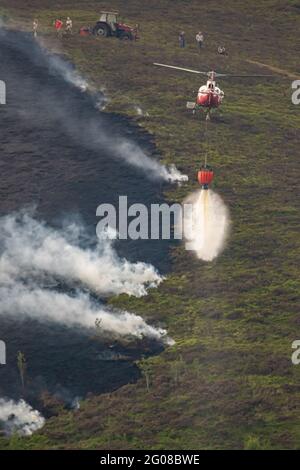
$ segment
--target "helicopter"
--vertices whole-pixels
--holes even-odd
[[[158,63],[153,63],[153,65],[188,72],[202,75],[206,75],[208,78],[206,85],[202,85],[199,89],[197,95],[196,100],[193,102],[188,101],[186,105],[187,109],[191,109],[194,115],[198,109],[203,108],[206,110],[206,120],[210,120],[211,114],[212,109],[217,108],[221,105],[225,95],[223,91],[218,87],[216,83],[216,79],[220,77],[225,78],[229,77],[236,78],[249,78],[247,77],[263,78],[274,77],[274,75],[238,75],[223,73],[218,73],[214,71],[205,72],[186,68]]]

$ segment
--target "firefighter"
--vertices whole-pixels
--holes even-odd
[[[203,33],[200,30],[196,35],[196,37],[195,37],[199,50],[201,49],[203,45],[204,39]]]
[[[61,37],[62,35],[63,22],[59,19],[56,19],[54,23],[56,31],[58,37]]]
[[[227,55],[227,54],[226,50],[224,46],[218,46],[218,53],[221,55]]]
[[[185,35],[184,31],[181,31],[179,34],[179,38],[178,36],[179,42],[179,47],[181,48],[185,48]]]
[[[71,35],[72,35],[72,28],[73,24],[71,19],[69,18],[71,17],[67,17],[66,22],[66,32]]]
[[[138,23],[136,24],[135,25],[135,26],[133,30],[134,38],[134,40],[137,40],[138,38],[138,32],[140,27]]]
[[[38,20],[36,19],[34,19],[33,22],[33,33],[34,37],[37,37],[38,24]]]

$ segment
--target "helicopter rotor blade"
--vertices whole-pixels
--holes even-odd
[[[225,78],[257,78],[266,78],[275,77],[275,75],[267,74],[246,74],[240,75],[232,74],[220,73],[212,71],[207,72],[191,69],[175,66],[165,64],[157,63],[153,63],[153,65],[172,69],[179,70],[191,73],[199,74],[204,75],[210,77],[213,73],[216,78],[220,77]]]
[[[265,78],[276,77],[275,75],[267,74],[242,74],[244,75],[227,74],[215,73],[216,78],[217,77],[221,77],[226,78],[226,77],[233,78]]]
[[[184,68],[180,67],[163,64],[157,63],[153,63],[153,65],[158,66],[174,69],[175,69],[188,72],[193,73],[204,75],[206,75],[207,77],[208,73],[207,72],[199,71],[191,69]]]

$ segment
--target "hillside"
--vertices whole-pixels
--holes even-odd
[[[182,247],[173,248],[172,269],[164,283],[146,297],[138,299],[123,295],[110,300],[111,304],[133,311],[150,321],[163,322],[176,344],[157,356],[148,359],[141,366],[149,370],[151,385],[147,392],[144,377],[109,394],[88,397],[77,412],[62,411],[48,420],[44,428],[29,438],[0,439],[0,448],[127,449],[249,449],[256,448],[299,449],[300,368],[291,363],[291,343],[300,337],[299,299],[300,295],[299,183],[300,171],[299,129],[300,108],[291,103],[291,81],[300,71],[297,53],[299,44],[300,2],[279,0],[243,2],[239,0],[209,1],[190,0],[114,1],[110,8],[118,9],[128,24],[140,23],[140,39],[135,43],[118,40],[75,36],[57,41],[51,24],[56,17],[72,16],[75,30],[94,23],[105,3],[96,1],[34,0],[2,0],[0,10],[10,26],[30,30],[33,17],[39,18],[41,39],[55,51],[65,53],[97,88],[106,88],[110,100],[106,110],[128,115],[148,131],[165,163],[172,163],[189,176],[189,184],[171,186],[166,196],[171,201],[180,201],[197,187],[195,176],[206,150],[204,120],[187,112],[185,102],[192,99],[202,81],[195,75],[155,68],[151,64],[156,61],[204,70],[215,69],[221,72],[258,74],[273,72],[254,63],[258,62],[280,70],[276,79],[269,80],[239,79],[223,80],[220,84],[225,93],[224,105],[210,124],[210,161],[216,172],[214,188],[230,209],[232,225],[228,244],[222,255],[210,264],[200,261]],[[205,32],[205,49],[199,53],[194,42],[194,35],[200,28]],[[178,48],[177,36],[180,29],[186,32],[187,46],[183,51]],[[217,55],[216,46],[224,42],[229,53],[225,58]],[[141,107],[150,116],[136,116],[135,105]]]

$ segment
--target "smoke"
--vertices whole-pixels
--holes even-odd
[[[85,92],[92,89],[89,84],[87,80],[84,78],[61,57],[59,56],[49,55],[49,68],[57,74],[63,77],[66,81],[80,90],[80,91]]]
[[[182,174],[174,165],[166,166],[161,164],[148,156],[136,143],[125,138],[116,136],[111,134],[108,129],[103,129],[100,118],[94,118],[86,122],[81,119],[79,122],[74,123],[74,117],[63,115],[61,120],[64,127],[74,136],[74,127],[76,127],[76,134],[80,136],[80,142],[84,139],[85,145],[93,150],[103,148],[107,149],[115,158],[119,158],[124,160],[130,165],[140,169],[144,173],[151,179],[161,179],[168,182],[183,182],[188,180],[187,176]],[[103,91],[100,96],[89,86],[88,82],[65,61],[62,58],[50,56],[49,61],[50,70],[60,74],[67,82],[78,88],[82,91],[89,91],[94,101],[94,107],[99,110],[104,110],[109,100]],[[59,110],[59,105],[54,107]]]
[[[224,248],[229,229],[229,213],[221,197],[211,190],[200,190],[190,195],[183,203],[192,205],[192,211],[184,212],[184,231],[186,242],[186,249],[195,251],[198,258],[207,261],[211,261],[219,255]]]
[[[137,116],[142,117],[149,117],[149,113],[143,110],[141,106],[134,104],[133,107],[135,112]]]
[[[146,295],[148,288],[156,286],[163,280],[152,266],[144,263],[130,263],[126,260],[120,259],[114,251],[110,241],[106,239],[100,240],[95,249],[80,247],[80,242],[86,237],[83,228],[74,223],[61,230],[55,230],[34,219],[29,214],[24,213],[0,217],[0,314],[21,318],[31,318],[44,322],[55,322],[71,327],[94,328],[97,319],[100,326],[100,332],[123,336],[148,337],[159,341],[163,340],[171,344],[164,329],[151,327],[140,316],[124,311],[114,311],[105,307],[90,296],[90,292],[103,295],[126,293],[137,296]],[[58,281],[64,281],[74,292],[63,292],[55,290]],[[80,286],[85,287],[88,292],[80,290]]]
[[[28,436],[30,435],[44,426],[45,420],[42,415],[23,400],[17,402],[10,400],[0,398],[0,424],[3,426],[5,434],[9,435],[16,433],[23,436]]]
[[[87,118],[82,111],[72,107],[64,100],[62,96],[58,96],[46,88],[46,84],[43,84],[43,88],[37,99],[37,89],[33,85],[34,99],[39,101],[43,117],[46,109],[48,118],[59,122],[64,130],[86,147],[95,151],[108,150],[114,158],[123,160],[142,171],[148,178],[172,182],[180,182],[187,181],[188,177],[180,173],[175,166],[165,166],[156,161],[146,154],[138,144],[124,137],[117,136],[103,121],[102,113],[97,113],[91,118]],[[99,92],[68,62],[60,56],[51,54],[44,48],[38,45],[33,39],[23,35],[2,30],[8,36],[6,40],[23,53],[34,64],[39,67],[43,66],[47,68],[50,74],[58,76],[71,85],[77,88],[84,93],[89,93],[91,109],[104,110],[109,100],[103,86]]]
[[[77,397],[76,397],[72,400],[71,407],[71,408],[75,410],[79,410],[80,408],[80,399]]]
[[[97,94],[96,95],[94,91],[94,94],[95,108],[100,111],[104,111],[111,100],[107,93],[107,89],[103,86],[102,86]]]
[[[107,128],[103,124],[100,114],[89,119],[84,119],[81,114],[71,114],[66,110],[62,108],[61,102],[54,103],[52,96],[51,101],[51,106],[52,112],[59,120],[64,129],[73,137],[79,140],[80,143],[84,142],[85,146],[93,150],[106,149],[115,158],[124,160],[130,165],[139,169],[151,179],[158,179],[173,183],[174,182],[183,182],[188,180],[187,175],[183,175],[174,165],[166,166],[161,164],[148,156],[141,148],[138,144],[126,138],[115,135]],[[77,88],[82,92],[89,92],[94,108],[103,112],[109,100],[104,86],[99,93],[89,83],[72,65],[61,57],[52,55],[41,49],[38,52],[43,54],[44,59],[47,58],[47,64],[50,73],[60,76],[68,83]],[[48,109],[50,103],[45,103]]]
[[[129,164],[138,168],[147,174],[149,178],[156,179],[162,179],[169,182],[183,182],[188,180],[187,176],[180,173],[180,171],[173,164],[167,167],[154,160],[147,156],[141,148],[135,143],[123,138],[112,140],[109,136],[105,136],[102,140],[110,150],[116,157],[121,156]]]
[[[101,122],[97,119],[89,122],[88,124],[82,121],[76,125],[80,135],[81,141],[84,137],[86,145],[93,149],[106,148],[117,158],[124,159],[128,164],[138,168],[144,172],[149,178],[156,179],[161,179],[171,183],[176,182],[180,183],[188,180],[188,176],[183,174],[173,165],[168,166],[162,165],[148,156],[136,143],[124,138],[113,136],[106,130],[104,133],[101,127]],[[102,86],[100,95],[71,65],[61,57],[48,54],[49,58],[49,70],[53,73],[60,75],[63,79],[83,92],[89,92],[93,98],[95,108],[101,111],[105,109],[109,100],[105,88]],[[66,119],[64,115],[62,122],[69,130],[73,127],[69,115]],[[133,105],[138,115],[146,115],[139,106]],[[56,110],[60,108],[55,106]]]
[[[76,292],[74,297],[68,294],[19,283],[9,286],[0,287],[0,297],[1,301],[0,314],[8,315],[12,315],[18,318],[24,318],[28,317],[43,322],[55,322],[69,327],[94,328],[96,320],[100,323],[100,333],[112,333],[119,336],[127,336],[139,338],[147,337],[159,341],[165,338],[168,344],[170,342],[166,337],[166,330],[159,328],[155,328],[147,324],[140,316],[124,311],[120,312],[107,310],[91,299],[88,294],[81,292]]]
[[[62,280],[70,284],[76,283],[82,285],[98,295],[116,295],[124,293],[138,297],[146,295],[149,288],[157,287],[163,279],[152,265],[141,262],[131,263],[124,259],[119,258],[112,246],[112,241],[103,237],[94,248],[83,248],[80,244],[85,235],[84,228],[76,223],[72,223],[61,230],[54,230],[45,224],[34,219],[28,213],[22,213],[7,216],[0,218],[0,280],[2,284],[9,281],[10,277],[21,279],[40,278],[45,275],[48,280]]]

